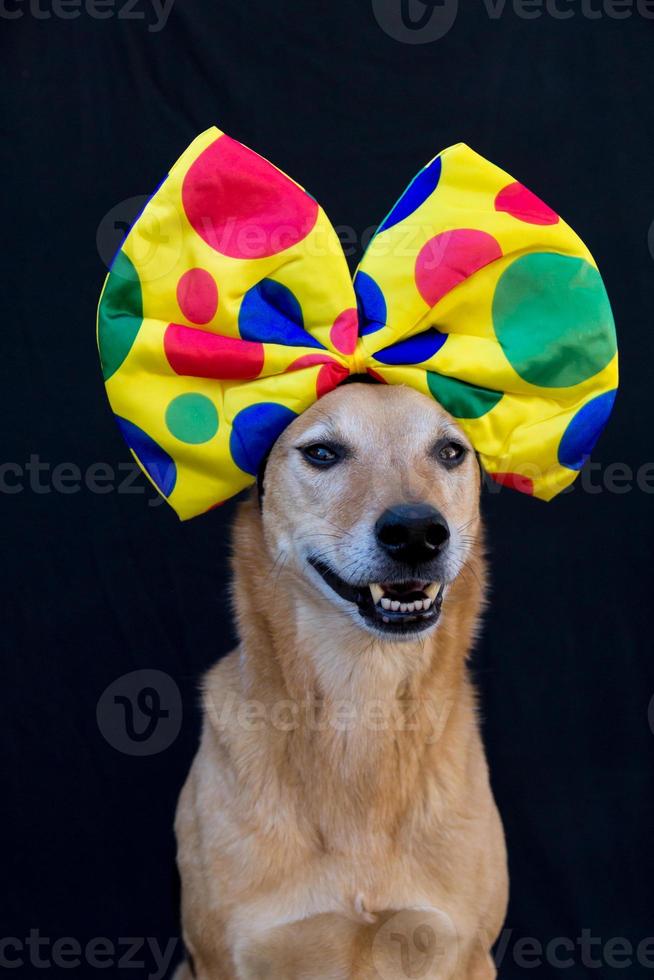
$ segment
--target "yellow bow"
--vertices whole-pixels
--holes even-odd
[[[547,500],[572,482],[610,414],[618,378],[614,324],[604,286],[591,254],[571,228],[529,190],[461,143],[444,151],[420,171],[378,229],[352,281],[336,233],[314,198],[270,163],[213,127],[194,140],[145,207],[115,258],[98,306],[98,342],[108,396],[126,441],[140,466],[183,520],[202,513],[251,484],[276,438],[297,415],[352,373],[369,373],[382,382],[407,384],[437,399],[464,427],[491,478]]]

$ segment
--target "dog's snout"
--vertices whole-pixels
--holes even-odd
[[[378,519],[375,526],[376,539],[385,552],[395,559],[410,565],[416,565],[433,559],[448,541],[450,534],[447,522],[437,509],[428,504],[398,504],[387,509]]]

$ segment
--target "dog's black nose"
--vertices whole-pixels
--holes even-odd
[[[438,510],[427,504],[398,504],[387,509],[376,522],[375,529],[376,538],[381,547],[393,558],[409,565],[416,565],[433,559],[448,541],[450,534],[447,523]]]

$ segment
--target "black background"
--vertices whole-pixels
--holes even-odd
[[[183,525],[139,477],[128,492],[94,493],[83,475],[98,461],[116,469],[130,460],[106,404],[95,348],[95,306],[106,270],[99,254],[118,246],[111,208],[132,217],[124,200],[151,192],[193,136],[214,123],[275,162],[316,194],[335,225],[351,225],[358,236],[381,219],[413,174],[442,147],[464,140],[543,196],[587,241],[603,273],[616,316],[622,355],[621,395],[596,452],[592,492],[579,486],[548,505],[505,490],[485,497],[494,591],[475,661],[493,782],[508,837],[513,892],[501,976],[654,976],[654,960],[618,970],[625,958],[610,940],[624,936],[634,945],[654,933],[652,732],[647,713],[654,689],[651,652],[652,465],[652,433],[652,259],[647,238],[654,215],[652,74],[654,21],[623,5],[592,18],[577,4],[558,1],[573,17],[521,17],[510,4],[493,18],[481,2],[462,4],[450,32],[429,44],[405,44],[383,30],[368,0],[347,3],[324,0],[177,0],[166,25],[157,32],[150,0],[124,11],[119,0],[104,20],[70,7],[54,12],[7,0],[0,18],[4,134],[0,146],[4,204],[1,347],[3,468],[2,657],[3,780],[2,937],[92,938],[155,937],[163,944],[179,933],[172,824],[176,798],[198,740],[197,686],[200,675],[233,641],[226,590],[230,506]],[[167,749],[139,758],[120,751],[100,731],[95,712],[104,689],[121,676],[144,667],[170,674],[181,693],[181,731]],[[577,945],[567,970],[521,954],[520,939],[579,938],[584,928],[601,941],[589,956]],[[70,967],[68,976],[147,976],[152,959],[141,969]],[[61,462],[79,466],[83,485],[57,490]],[[25,951],[22,975],[44,975]]]

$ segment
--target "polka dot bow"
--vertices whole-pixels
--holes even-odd
[[[265,159],[213,128],[199,136],[183,154],[136,221],[114,261],[99,303],[98,340],[107,393],[121,430],[137,462],[183,520],[202,513],[251,484],[274,441],[296,416],[352,373],[368,373],[383,383],[407,384],[438,400],[463,426],[492,479],[547,500],[572,482],[610,414],[617,383],[616,337],[609,302],[592,255],[570,227],[529,190],[461,143],[448,148],[420,171],[377,230],[352,281],[337,235],[316,200]]]

